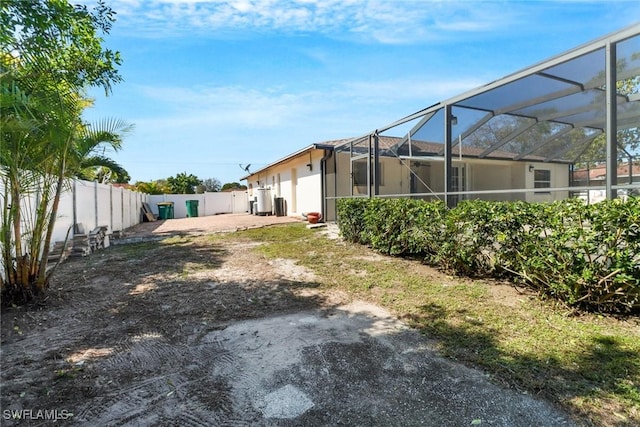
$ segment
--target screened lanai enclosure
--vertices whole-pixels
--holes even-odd
[[[636,24],[476,89],[428,107],[396,122],[336,146],[325,168],[325,212],[335,212],[335,199],[347,197],[408,197],[444,200],[450,207],[464,199],[548,201],[571,197],[596,198],[615,198],[640,192],[640,24]]]

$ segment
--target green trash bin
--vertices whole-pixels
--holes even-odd
[[[159,219],[164,220],[169,219],[173,219],[174,217],[174,203],[172,202],[160,202],[162,203],[157,203],[159,214]]]
[[[198,217],[198,207],[199,201],[197,200],[187,200],[186,203],[187,217]]]

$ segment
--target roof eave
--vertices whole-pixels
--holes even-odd
[[[315,149],[329,150],[333,150],[334,146],[322,144],[323,143],[314,143],[295,152],[278,160],[271,163],[239,179],[242,180],[247,180],[252,176],[259,174],[271,168],[280,164],[288,161],[300,155],[305,154]]]

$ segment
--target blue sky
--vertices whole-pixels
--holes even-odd
[[[96,90],[89,91],[96,104],[84,115],[89,122],[109,117],[125,119],[136,126],[134,131],[126,137],[122,151],[108,154],[128,170],[133,182],[160,179],[185,171],[202,179],[217,178],[223,183],[238,181],[245,174],[238,164],[251,164],[252,171],[316,142],[362,135],[428,106],[511,73],[609,33],[640,21],[640,1],[550,1],[288,0],[106,0],[117,13],[117,21],[105,41],[107,47],[121,52],[124,62],[120,69],[124,82],[115,86],[109,98]]]

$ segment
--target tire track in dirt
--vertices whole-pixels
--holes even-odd
[[[228,343],[217,333],[236,321],[314,306],[316,297],[298,295],[312,284],[313,277],[286,259],[270,263],[259,254],[250,250],[257,245],[252,242],[231,243],[224,248],[183,240],[170,248],[157,243],[120,249],[112,248],[86,259],[72,260],[60,267],[60,281],[52,283],[55,289],[53,304],[41,311],[25,311],[15,331],[3,324],[2,362],[10,360],[10,366],[2,372],[4,407],[29,408],[45,407],[64,408],[75,414],[70,423],[78,425],[131,425],[242,426],[264,424],[262,413],[252,405],[253,390],[260,388],[263,376],[259,368],[243,371],[242,355],[229,350]],[[235,394],[248,392],[242,404],[235,404]],[[28,380],[24,373],[25,362],[31,371]],[[59,369],[64,374],[56,379],[55,369]]]
[[[168,362],[180,359],[182,353],[180,348],[165,342],[161,336],[152,336],[150,337],[135,338],[115,349],[115,356],[107,359],[100,362],[99,367],[104,370],[108,370],[113,376],[118,377],[126,372],[135,373],[152,372],[159,369]]]
[[[173,344],[158,334],[148,333],[140,336],[131,337],[119,345],[112,356],[100,360],[92,366],[92,371],[109,378],[96,393],[101,396],[94,399],[78,414],[77,420],[100,424],[124,425],[134,420],[146,419],[153,424],[179,420],[179,425],[202,426],[223,423],[228,426],[228,418],[233,412],[229,385],[215,373],[222,371],[226,372],[234,362],[234,357],[225,347],[223,342],[203,335],[193,345]],[[146,378],[157,373],[166,373]],[[134,383],[130,388],[124,385]]]

